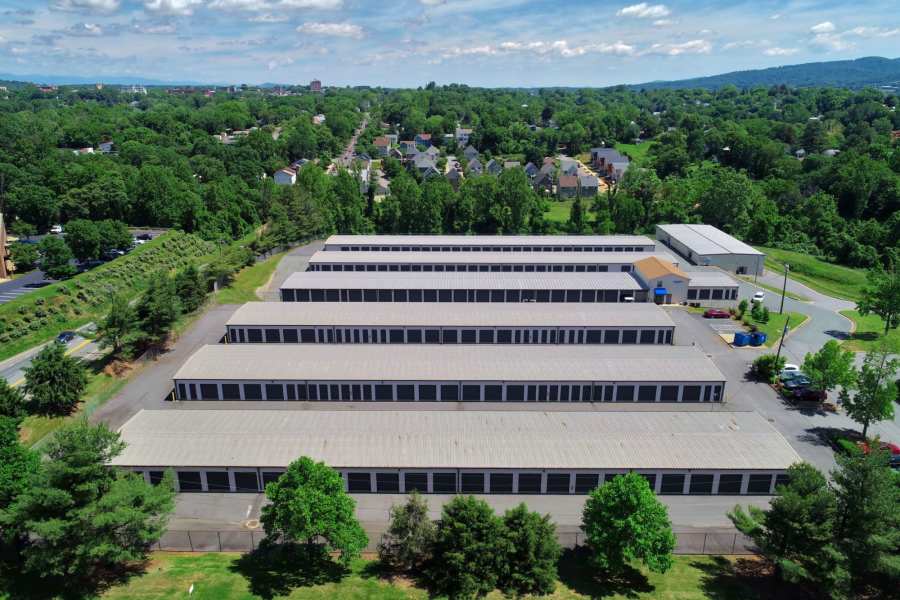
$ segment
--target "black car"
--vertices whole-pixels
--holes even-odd
[[[56,342],[62,344],[67,344],[74,340],[76,336],[75,332],[69,331],[64,331],[59,334],[56,339]]]
[[[135,236],[135,239],[145,241],[149,241],[153,239],[153,235],[149,233],[144,233]]]

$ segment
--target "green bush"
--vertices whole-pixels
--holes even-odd
[[[766,354],[759,357],[753,361],[751,368],[751,374],[757,379],[761,381],[774,382],[776,376],[784,367],[786,360],[783,356],[777,357],[772,354]]]

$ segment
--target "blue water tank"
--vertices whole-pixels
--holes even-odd
[[[734,335],[733,345],[736,347],[740,347],[747,346],[750,341],[750,334],[743,332],[736,332]]]

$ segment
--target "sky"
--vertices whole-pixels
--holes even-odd
[[[421,86],[430,81],[485,86],[600,86],[709,75],[735,70],[867,56],[900,57],[900,0],[672,0],[665,3],[585,0],[0,0],[0,74],[74,75],[88,78],[135,77],[169,81],[306,84],[316,77],[326,85]]]

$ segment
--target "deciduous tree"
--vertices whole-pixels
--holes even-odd
[[[41,257],[39,262],[39,266],[46,276],[52,279],[64,279],[70,277],[76,273],[77,269],[72,263],[74,256],[66,243],[58,237],[52,236],[47,236],[41,240],[38,247]]]
[[[858,305],[858,311],[863,316],[874,314],[880,317],[884,323],[884,332],[885,336],[892,329],[897,328],[900,323],[900,275],[893,264],[888,270],[879,266],[869,271],[867,278],[867,285],[863,288]]]
[[[99,346],[104,349],[109,348],[113,355],[128,355],[133,345],[139,341],[140,337],[139,324],[136,310],[131,305],[127,297],[123,295],[115,295],[112,300],[109,311],[99,324],[97,333]]]
[[[894,413],[894,403],[897,397],[897,389],[895,378],[900,361],[891,357],[891,353],[884,347],[866,353],[864,362],[856,376],[855,390],[843,389],[840,396],[844,409],[851,418],[863,426],[862,435],[866,437],[869,424],[892,418]]]
[[[805,358],[801,369],[811,381],[811,387],[818,390],[828,392],[839,386],[849,389],[855,382],[856,374],[854,366],[854,354],[850,351],[842,349],[839,343],[834,340],[830,340],[815,353],[808,353]]]
[[[25,379],[24,390],[28,397],[29,412],[42,415],[59,416],[70,414],[78,404],[87,384],[87,376],[85,368],[80,360],[66,355],[65,348],[62,344],[51,342],[35,356],[30,366],[25,369]]]

